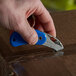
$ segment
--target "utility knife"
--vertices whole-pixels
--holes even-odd
[[[56,52],[64,49],[63,45],[57,38],[52,36],[52,35],[39,31],[40,30],[34,30],[37,32],[38,38],[38,43],[37,41],[36,45],[42,45],[46,46],[55,50]],[[19,33],[15,32],[13,32],[10,37],[10,43],[13,47],[17,47],[23,45],[27,45],[28,43],[23,39]]]

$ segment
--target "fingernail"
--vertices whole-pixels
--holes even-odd
[[[31,45],[35,45],[37,43],[38,39],[37,33],[36,35],[35,33],[30,37],[30,41],[29,44]]]

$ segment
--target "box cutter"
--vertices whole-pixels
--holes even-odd
[[[38,43],[37,41],[36,45],[43,45],[51,48],[55,50],[55,51],[59,51],[63,49],[64,49],[64,48],[61,42],[56,38],[46,33],[42,32],[38,30],[36,30],[36,31],[38,35]],[[13,47],[15,47],[28,44],[20,35],[21,34],[16,33],[18,32],[13,32],[11,36],[10,37],[10,42]]]

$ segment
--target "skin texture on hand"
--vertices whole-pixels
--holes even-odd
[[[30,44],[33,45],[38,41],[38,37],[36,31],[35,33],[35,29],[37,29],[43,32],[44,32],[48,33],[54,36],[56,36],[56,32],[54,24],[52,19],[49,13],[44,6],[40,0],[0,0],[0,25],[6,27],[8,29],[13,30],[19,33],[24,39],[25,40]],[[36,20],[36,22],[34,28],[30,26],[30,24],[28,22],[27,18],[33,14],[34,16],[35,14]]]

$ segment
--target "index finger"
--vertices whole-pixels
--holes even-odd
[[[56,32],[53,20],[49,13],[42,3],[40,2],[38,6],[37,7],[36,11],[34,13],[37,18],[38,18],[44,29],[44,31],[54,36],[56,36]]]

